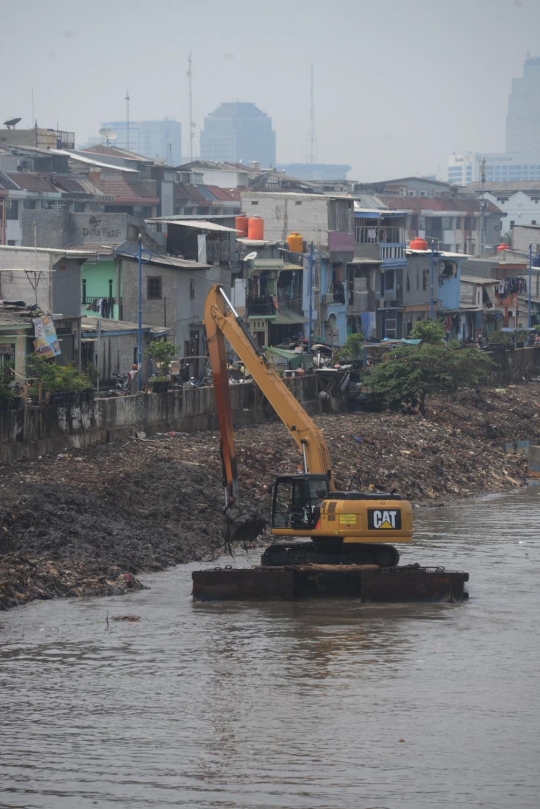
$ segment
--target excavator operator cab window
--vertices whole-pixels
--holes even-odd
[[[321,500],[328,492],[328,482],[326,478],[319,478],[303,476],[285,478],[281,476],[276,482],[274,490],[272,521],[272,527],[277,528],[307,530],[314,528],[319,518]]]

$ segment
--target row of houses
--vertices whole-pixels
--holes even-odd
[[[342,181],[307,181],[255,166],[203,162],[171,167],[114,147],[98,146],[85,150],[4,144],[0,149],[0,299],[34,306],[55,318],[61,331],[62,361],[98,362],[104,380],[115,370],[126,370],[135,357],[139,290],[138,265],[139,238],[143,247],[141,297],[146,340],[166,338],[177,344],[179,356],[190,358],[191,373],[198,371],[196,358],[205,354],[203,307],[210,284],[222,283],[260,345],[289,345],[310,336],[334,346],[342,345],[350,333],[361,331],[370,340],[406,337],[418,319],[443,316],[449,338],[472,339],[500,325],[523,325],[530,296],[534,323],[540,299],[536,269],[533,274],[534,289],[529,290],[527,263],[520,254],[486,256],[486,243],[499,244],[505,215],[495,204],[449,184],[417,177],[366,185]],[[237,230],[237,215],[263,220],[263,231],[256,240]],[[4,354],[25,354],[5,337]],[[21,334],[13,331],[18,346]],[[31,341],[30,324],[25,339]]]

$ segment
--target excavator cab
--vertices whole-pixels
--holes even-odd
[[[313,474],[298,474],[296,475],[284,475],[278,476],[274,485],[272,504],[271,525],[272,529],[294,529],[301,532],[313,530],[319,521],[321,501],[330,493],[329,476]]]

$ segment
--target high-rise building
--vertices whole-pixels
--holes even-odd
[[[181,124],[172,118],[159,121],[129,121],[129,138],[127,121],[111,121],[102,123],[102,129],[112,129],[117,136],[114,145],[122,149],[127,149],[142,156],[156,159],[165,160],[168,165],[177,166],[182,163],[181,132]]]
[[[527,57],[524,66],[523,76],[512,80],[512,87],[509,99],[508,112],[506,122],[506,153],[519,153],[540,152],[540,57]]]
[[[257,163],[263,168],[275,167],[276,157],[276,141],[271,118],[253,103],[237,102],[222,103],[219,108],[206,117],[200,139],[201,160],[250,164]]]

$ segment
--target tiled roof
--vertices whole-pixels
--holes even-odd
[[[379,197],[383,203],[387,205],[389,209],[402,210],[406,210],[418,215],[423,211],[453,211],[468,215],[480,212],[480,207],[481,201],[476,198],[419,197],[403,196],[404,195],[393,196],[380,194]],[[487,209],[490,213],[502,213],[498,207],[492,203],[486,201]]]
[[[235,201],[231,193],[226,190],[216,186],[207,186],[208,189],[218,200],[230,202]]]
[[[102,174],[98,177],[92,176],[91,180],[96,188],[102,193],[108,195],[113,196],[117,202],[122,202],[131,203],[139,200],[147,204],[159,204],[156,181],[152,180],[136,180],[119,173],[110,172],[106,174]]]
[[[175,187],[175,202],[188,201],[200,205],[209,203],[206,197],[202,195],[198,189],[198,187],[186,184],[177,184]]]
[[[50,175],[41,175],[36,173],[26,172],[6,172],[7,175],[16,183],[18,187],[36,193],[59,193],[59,189],[52,184],[48,178]]]

